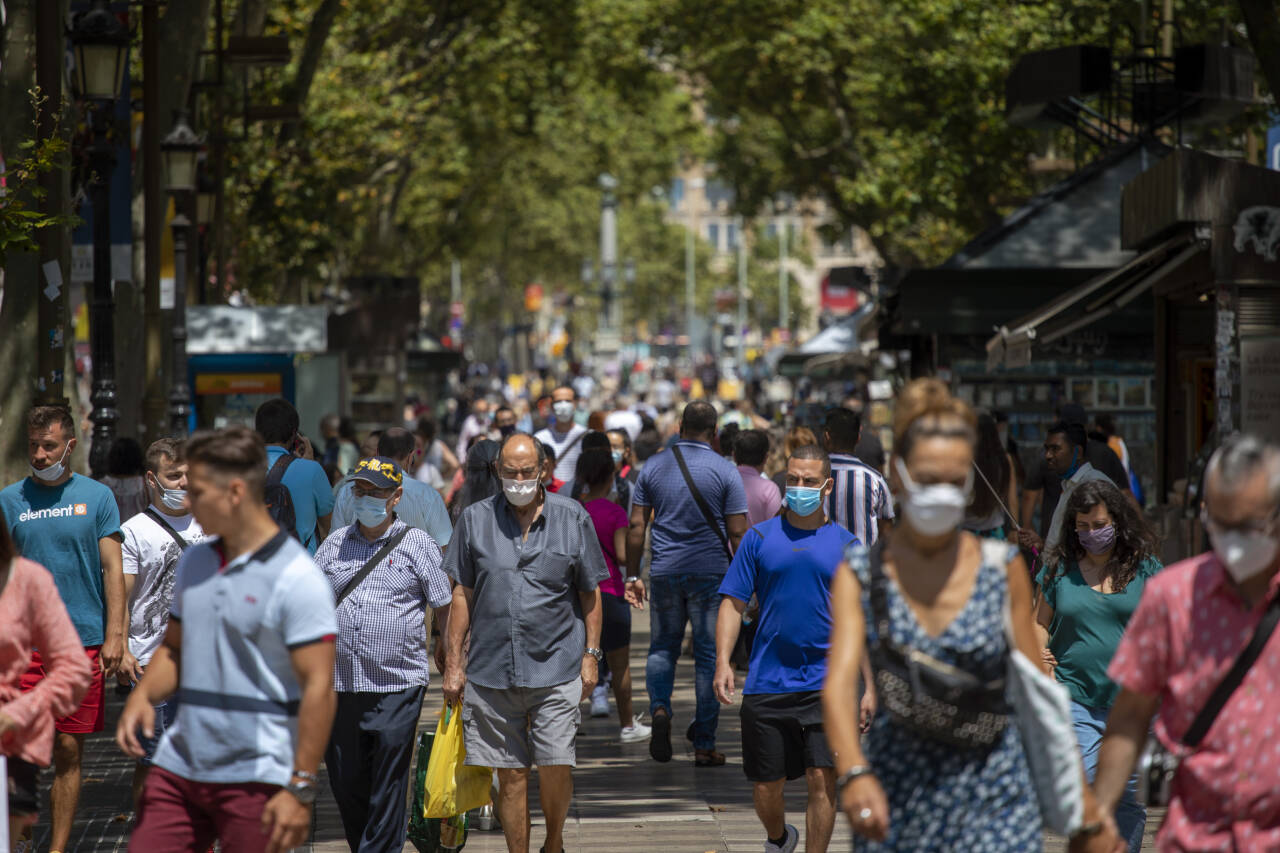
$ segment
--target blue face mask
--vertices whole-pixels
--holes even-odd
[[[812,487],[790,486],[786,487],[786,502],[788,507],[799,516],[809,516],[822,507],[822,493],[826,483],[820,487]]]
[[[1079,458],[1080,449],[1076,446],[1073,450],[1072,462],[1067,472],[1059,475],[1062,480],[1068,480],[1078,472],[1080,465]]]
[[[612,457],[615,467],[621,465],[623,457],[623,453],[620,451],[614,450],[616,451],[612,451]]]
[[[360,524],[371,528],[376,527],[386,520],[388,514],[387,499],[369,495],[371,496],[356,496],[355,501],[355,515]]]

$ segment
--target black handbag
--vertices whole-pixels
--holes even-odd
[[[892,639],[886,586],[889,582],[882,568],[882,542],[876,542],[869,554],[871,610],[876,627],[876,638],[870,650],[879,703],[898,724],[925,736],[961,748],[989,748],[999,741],[1010,722],[1011,707],[1006,695],[1004,677],[987,682],[962,669],[938,660],[914,648],[899,645]]]

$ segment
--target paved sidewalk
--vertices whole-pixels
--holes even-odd
[[[572,853],[711,853],[759,853],[765,838],[751,807],[749,783],[742,774],[737,705],[721,712],[719,746],[730,762],[722,768],[694,769],[690,745],[682,738],[693,711],[693,663],[683,658],[676,679],[674,739],[675,759],[664,766],[649,760],[646,743],[624,745],[619,742],[616,716],[605,719],[585,718],[578,741],[579,767],[575,773],[575,796],[566,828],[566,850]],[[89,738],[86,746],[85,779],[80,810],[67,853],[103,853],[126,850],[132,763],[117,750],[111,736],[123,701],[109,695],[106,732]],[[314,841],[307,849],[319,853],[346,853],[336,807],[322,779],[322,796],[317,805]],[[636,613],[632,657],[637,709],[647,709],[643,673],[648,641],[647,612]],[[506,853],[501,831],[473,832],[465,850],[471,853]],[[804,834],[804,781],[788,784],[789,820]],[[442,701],[437,678],[424,703],[421,725],[434,727]],[[533,827],[530,850],[537,851],[544,838],[535,785],[531,794]],[[839,818],[831,851],[849,851],[851,842],[846,822]],[[47,852],[47,812],[36,830],[37,850]],[[1157,812],[1148,822],[1148,837],[1143,849],[1154,849],[1150,839],[1163,815]],[[1066,849],[1060,840],[1048,839],[1044,850],[1053,853]],[[52,771],[45,771],[41,786],[46,795]]]

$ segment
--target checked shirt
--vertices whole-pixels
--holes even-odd
[[[429,683],[428,645],[425,624],[428,608],[442,607],[451,601],[451,584],[442,570],[442,553],[432,538],[421,530],[412,529],[337,609],[338,634],[334,680],[335,691],[390,693]],[[335,598],[388,540],[407,526],[397,518],[380,538],[370,543],[355,524],[334,531],[317,550],[315,560],[332,585]]]

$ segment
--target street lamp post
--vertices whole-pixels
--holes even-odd
[[[619,182],[612,174],[604,173],[599,178],[599,185],[602,192],[601,207],[600,246],[601,282],[605,327],[609,336],[610,346],[619,329],[617,310],[617,238],[616,221],[617,203],[616,190]]]
[[[110,173],[115,161],[109,137],[113,106],[122,85],[129,43],[129,32],[124,23],[109,9],[107,0],[95,0],[90,11],[76,16],[69,35],[75,51],[75,81],[79,97],[89,103],[89,115],[93,136],[90,159],[95,178],[92,185],[93,233],[93,281],[90,320],[93,379],[91,396],[93,432],[90,465],[94,478],[105,475],[108,455],[115,436],[119,413],[117,407],[118,397],[114,374],[115,356],[109,208],[110,196]]]
[[[171,223],[174,245],[174,299],[172,319],[172,382],[169,397],[170,430],[175,436],[187,435],[191,410],[191,397],[187,379],[187,367],[185,313],[191,223],[185,214],[188,200],[196,189],[197,157],[202,144],[188,123],[185,111],[177,111],[173,128],[161,144],[166,170],[167,188],[174,198],[175,215]]]

